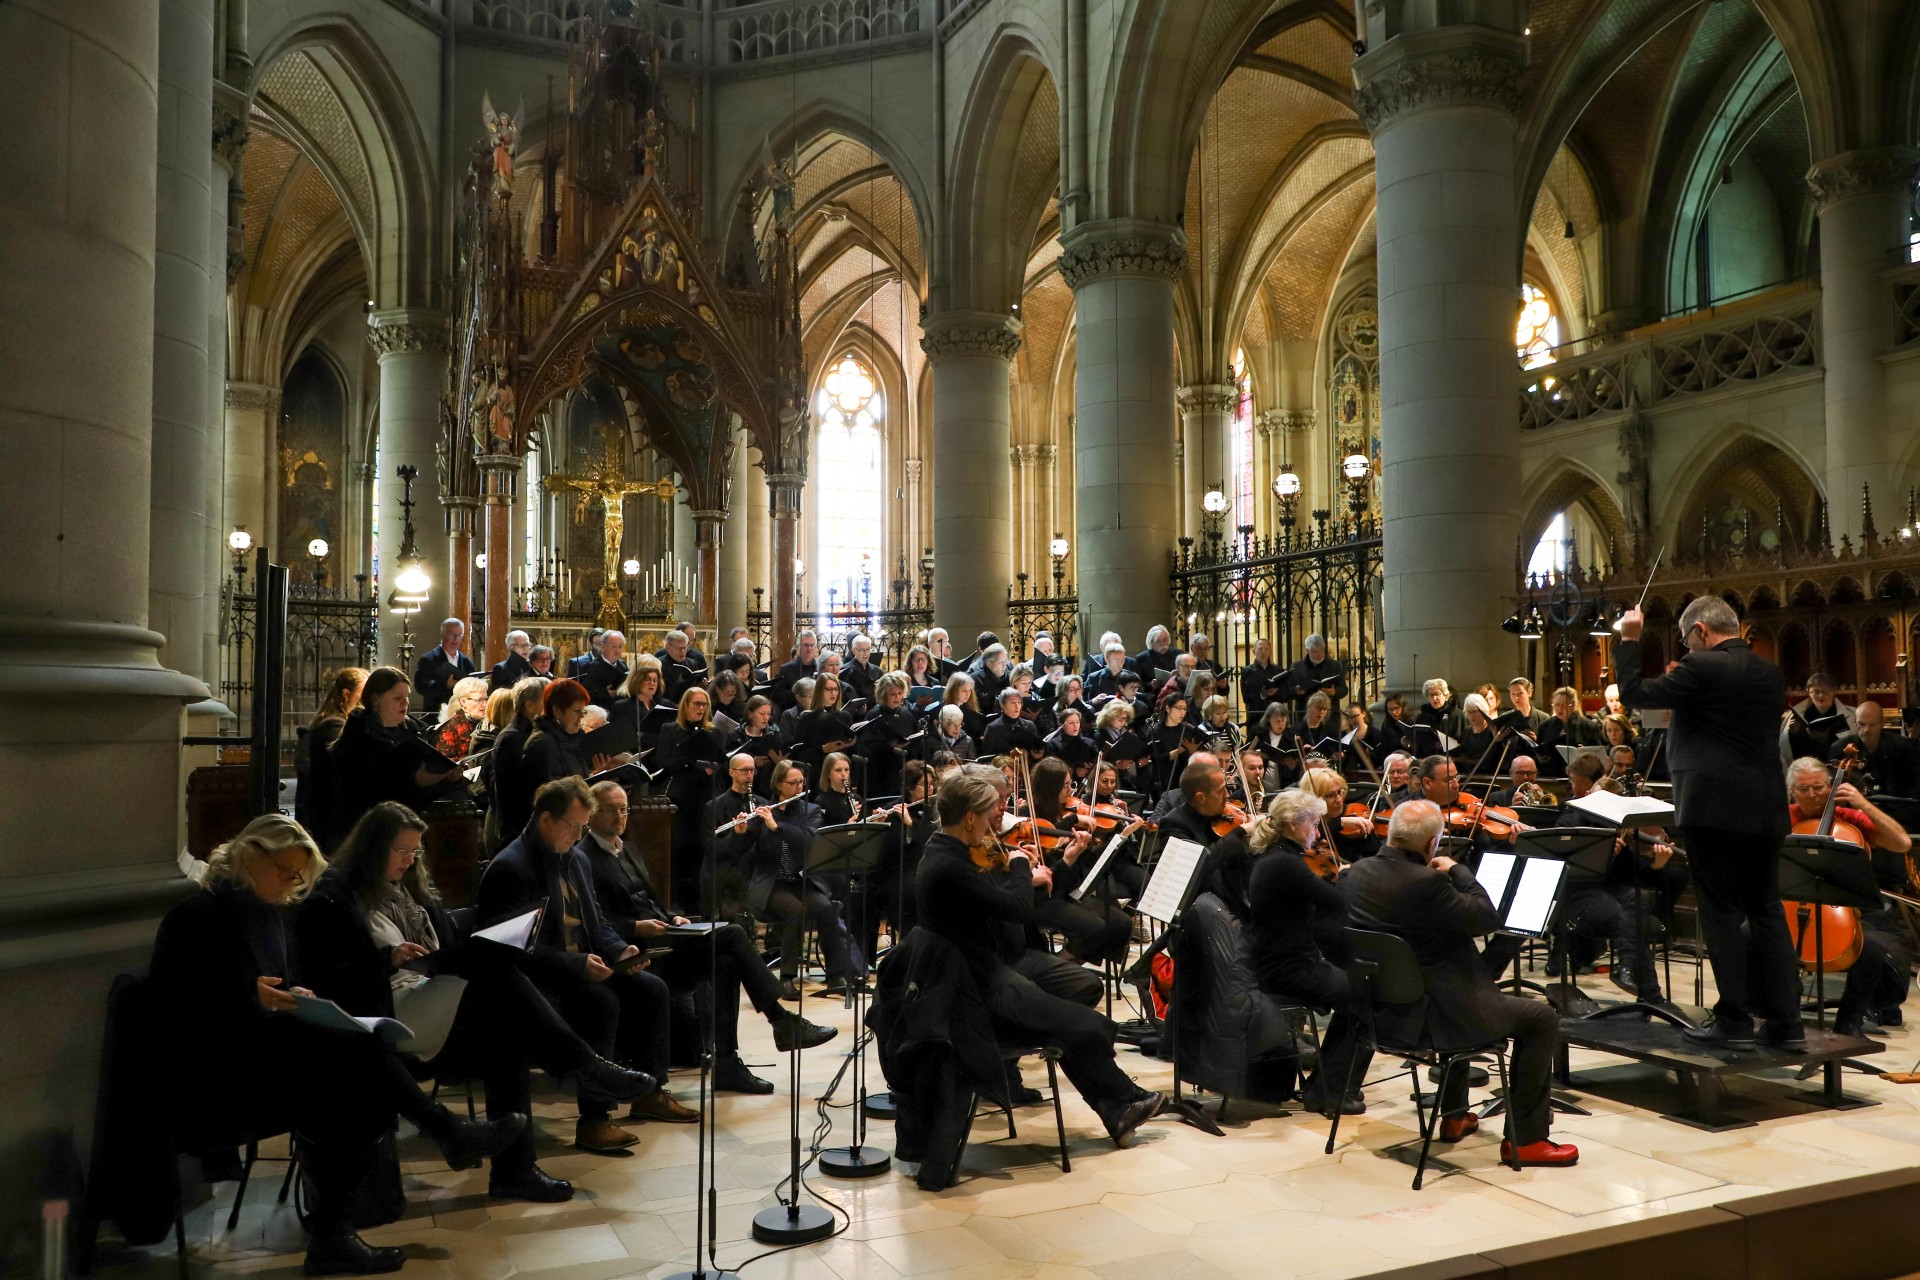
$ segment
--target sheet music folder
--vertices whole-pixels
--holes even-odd
[[[1488,851],[1482,855],[1476,878],[1501,914],[1500,932],[1539,938],[1547,931],[1567,867],[1566,863],[1554,858],[1530,857],[1499,851]]]
[[[1197,843],[1175,836],[1165,841],[1148,884],[1136,905],[1140,914],[1164,923],[1170,922],[1180,914],[1193,891],[1195,877],[1205,858],[1205,849]]]

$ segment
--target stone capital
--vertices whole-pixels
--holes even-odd
[[[1042,464],[1050,466],[1057,462],[1059,451],[1058,446],[1050,443],[1035,446],[1036,456]]]
[[[1522,74],[1526,61],[1526,43],[1522,38],[1479,26],[1460,26],[1400,35],[1360,57],[1353,65],[1359,117],[1372,136],[1406,113],[1433,108],[1478,107],[1516,114],[1524,101]]]
[[[1197,413],[1230,413],[1238,406],[1239,388],[1230,384],[1195,384],[1176,388],[1176,403],[1182,415]]]
[[[211,142],[214,155],[237,178],[240,172],[245,149],[250,137],[247,102],[244,97],[216,82],[214,93]]]
[[[1821,160],[1809,169],[1806,180],[1819,208],[1862,195],[1910,192],[1920,175],[1920,149],[1898,146],[1855,150]]]
[[[904,475],[908,482],[917,484],[921,477],[923,464],[922,460],[917,458],[910,458],[903,461]]]
[[[397,354],[445,354],[449,349],[449,328],[446,313],[437,311],[414,309],[375,311],[368,319],[368,341],[381,358]]]
[[[936,361],[948,357],[989,357],[1010,362],[1020,349],[1022,324],[1014,318],[986,312],[950,312],[931,316],[923,323],[922,350],[931,359]]]
[[[1057,261],[1060,274],[1069,287],[1077,289],[1086,282],[1108,276],[1135,276],[1172,281],[1178,279],[1186,262],[1185,235],[1180,229],[1147,222],[1122,221],[1079,225],[1063,239],[1063,252]]]
[[[264,413],[270,416],[277,410],[280,394],[278,388],[252,383],[229,381],[224,390],[224,403],[227,408],[243,411]]]

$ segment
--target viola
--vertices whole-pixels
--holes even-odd
[[[1865,943],[1858,909],[1848,907],[1821,906],[1816,926],[1813,904],[1783,899],[1782,905],[1803,969],[1830,972],[1847,970],[1859,960]],[[1833,766],[1833,778],[1824,812],[1819,819],[1805,818],[1793,825],[1792,833],[1833,838],[1866,850],[1870,844],[1862,831],[1851,823],[1836,816],[1838,786],[1862,765],[1857,746],[1849,743]]]

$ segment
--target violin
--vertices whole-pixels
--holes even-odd
[[[1069,811],[1076,820],[1076,825],[1099,835],[1108,835],[1119,829],[1157,831],[1157,824],[1149,820],[1136,817],[1124,809],[1089,804],[1084,800],[1076,798],[1070,803]]]
[[[1830,972],[1846,970],[1859,960],[1865,943],[1858,910],[1850,907],[1818,906],[1819,918],[1816,927],[1813,904],[1784,900],[1782,905],[1803,969]],[[1868,851],[1869,843],[1864,833],[1850,822],[1836,817],[1838,786],[1862,765],[1857,745],[1848,744],[1833,765],[1832,782],[1824,811],[1820,819],[1804,818],[1793,825],[1792,834],[1828,837]]]
[[[1469,792],[1462,790],[1456,802],[1446,813],[1447,830],[1451,834],[1470,836],[1476,831],[1483,831],[1496,843],[1509,843],[1517,833],[1531,829],[1511,808],[1489,805]]]
[[[1241,806],[1232,800],[1227,800],[1221,813],[1208,822],[1215,838],[1222,839],[1244,826],[1249,820],[1247,813]]]

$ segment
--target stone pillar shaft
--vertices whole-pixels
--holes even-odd
[[[1850,152],[1816,164],[1807,177],[1819,205],[1822,302],[1821,357],[1825,370],[1826,486],[1833,537],[1860,537],[1862,485],[1872,484],[1884,510],[1903,492],[1889,445],[1885,368],[1878,358],[1890,343],[1891,293],[1883,273],[1905,260],[1914,179],[1920,171],[1920,152],[1908,147]]]
[[[439,408],[447,361],[447,327],[444,313],[419,310],[376,311],[369,319],[369,340],[379,356],[379,565],[381,601],[392,594],[405,527],[399,469],[408,463],[419,469],[413,488],[415,545],[432,582],[428,599],[408,625],[416,655],[437,642],[440,620],[450,615],[451,589],[447,530],[441,514],[437,453],[441,430]],[[380,631],[381,661],[398,662],[401,626],[383,624]]]
[[[726,514],[724,510],[702,510],[692,512],[697,560],[695,615],[696,627],[707,632],[717,625],[719,616],[720,567],[721,549],[724,541]]]
[[[1061,274],[1075,293],[1077,322],[1075,401],[1078,503],[1075,547],[1080,606],[1088,638],[1115,629],[1132,645],[1142,643],[1149,627],[1166,621],[1169,608],[1168,569],[1175,542],[1179,507],[1174,452],[1173,287],[1185,259],[1183,237],[1173,229],[1143,224],[1091,224],[1074,230],[1061,260]]]
[[[750,597],[748,577],[751,470],[748,461],[749,439],[737,416],[730,427],[730,441],[727,525],[720,545],[717,608],[718,643],[724,643],[726,630],[745,624]]]
[[[743,585],[744,598],[749,608],[754,604],[754,588],[761,588],[759,600],[761,608],[772,608],[771,587],[770,519],[771,501],[763,468],[748,463],[745,491],[736,491],[733,503],[735,509],[744,511],[746,518],[746,580]]]
[[[479,519],[479,501],[472,498],[446,499],[444,506],[448,549],[449,615],[460,619],[468,626],[464,646],[470,655],[478,655],[473,640],[472,616],[474,609],[473,576],[477,526]]]
[[[1458,687],[1505,676],[1517,656],[1498,626],[1514,587],[1518,515],[1513,487],[1485,484],[1485,477],[1517,474],[1513,325],[1518,287],[1514,139],[1524,43],[1483,28],[1454,28],[1390,39],[1356,63],[1362,117],[1372,132],[1376,154],[1384,476],[1384,615],[1389,687],[1407,687],[1421,676],[1444,675]]]
[[[1004,635],[1007,623],[1006,596],[1012,573],[1014,510],[1009,464],[1011,444],[1011,362],[1019,347],[1019,323],[1007,317],[975,312],[953,312],[930,318],[923,327],[922,348],[930,360],[933,379],[933,519],[936,619],[954,635],[973,636],[985,630]]]
[[[523,464],[521,459],[510,455],[486,454],[479,459],[484,515],[484,538],[488,560],[485,572],[486,592],[485,665],[489,667],[506,659],[506,632],[512,628],[509,618],[514,568],[523,555],[512,536],[512,520]]]
[[[1198,530],[1202,517],[1199,501],[1209,489],[1218,484],[1229,494],[1233,493],[1230,434],[1232,415],[1238,400],[1238,388],[1226,383],[1204,383],[1179,387],[1175,397],[1181,418],[1186,470],[1186,498],[1189,504],[1182,514],[1186,528]]]
[[[786,662],[791,656],[796,632],[797,590],[795,563],[798,552],[798,524],[801,499],[805,478],[800,472],[767,475],[771,532],[771,581],[769,609],[771,615],[772,649],[769,661],[776,665]]]

